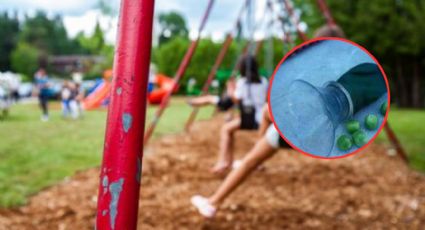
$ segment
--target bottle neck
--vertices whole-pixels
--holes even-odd
[[[334,81],[330,81],[332,82],[327,83],[325,87],[320,90],[324,100],[325,100],[325,104],[327,111],[328,111],[335,126],[341,122],[349,118],[353,115],[353,104],[350,95],[342,85]]]
[[[344,88],[349,94],[353,104],[353,113],[355,113],[374,102],[384,94],[387,92],[386,84],[383,76],[380,70],[376,64],[368,63],[364,63],[354,67],[348,71],[336,81]]]

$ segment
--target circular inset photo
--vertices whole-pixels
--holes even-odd
[[[347,156],[358,152],[374,140],[383,127],[387,117],[390,97],[388,83],[384,71],[376,59],[364,48],[348,40],[337,38],[317,38],[297,46],[285,56],[277,67],[271,80],[269,91],[269,109],[273,122],[283,139],[295,149],[311,156],[321,158],[338,158]]]

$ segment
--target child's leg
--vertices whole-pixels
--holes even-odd
[[[259,131],[259,135],[260,137],[264,136],[264,135],[269,127],[271,123],[271,120],[269,112],[268,105],[266,104],[263,108],[262,114],[262,118],[260,124]]]
[[[240,167],[232,171],[231,172],[220,186],[213,195],[208,198],[209,202],[214,206],[218,206],[233,190],[237,188],[252,171],[258,166],[273,155],[277,149],[270,145],[266,138],[261,138],[254,147],[244,158]]]
[[[189,100],[188,103],[193,106],[198,107],[209,105],[213,105],[217,104],[219,99],[218,96],[208,95],[204,95],[206,96],[202,96],[194,98]]]
[[[73,119],[77,119],[79,115],[79,113],[76,101],[74,100],[72,100],[69,102],[70,106],[70,112],[71,116]]]
[[[237,118],[233,120],[224,124],[221,130],[220,137],[219,154],[217,163],[216,163],[212,169],[212,172],[215,173],[220,174],[227,170],[231,165],[233,160],[232,149],[233,146],[234,132],[240,128],[241,121],[240,118]]]
[[[215,216],[217,208],[230,193],[238,187],[249,174],[257,168],[260,164],[273,155],[277,147],[273,145],[267,137],[263,137],[244,158],[241,164],[241,166],[231,171],[224,181],[212,196],[208,197],[204,197],[199,195],[193,196],[191,199],[191,203],[196,207],[200,214],[207,218],[211,218]]]
[[[66,100],[67,115],[67,116],[71,116],[72,115],[71,104],[71,100],[67,99],[69,100]]]
[[[40,106],[42,110],[44,116],[47,117],[48,115],[48,96],[44,95],[41,95],[39,98],[40,102]]]
[[[66,100],[62,100],[62,104],[61,102],[62,108],[62,115],[63,117],[67,117],[67,107]]]

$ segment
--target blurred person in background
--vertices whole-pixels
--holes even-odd
[[[35,93],[38,97],[40,107],[42,111],[41,121],[46,122],[49,120],[48,104],[49,96],[49,86],[50,88],[49,79],[47,74],[45,70],[46,69],[41,68],[35,73],[34,77],[35,85]]]
[[[76,87],[76,101],[78,113],[78,115],[81,119],[84,115],[84,111],[82,102],[83,102],[85,94],[83,86],[78,82],[75,83]]]
[[[12,77],[9,84],[10,84],[10,93],[11,99],[13,103],[17,103],[19,101],[20,97],[19,93],[19,89],[21,82],[21,80],[19,76],[15,75],[15,77]]]
[[[71,88],[73,100],[71,104],[74,110],[72,111],[72,115],[74,119],[76,119],[82,117],[84,113],[83,104],[82,105],[85,95],[84,88],[82,85],[83,78],[83,74],[80,72],[74,72],[72,75],[73,82],[71,84]]]
[[[78,84],[77,84],[74,82],[70,82],[70,90],[71,94],[70,98],[70,102],[69,102],[71,114],[72,119],[78,119],[79,117],[79,110],[78,101],[79,89]]]
[[[64,81],[61,91],[61,98],[62,110],[62,114],[63,118],[66,118],[70,116],[71,114],[70,102],[71,96],[71,92],[70,85],[69,81]]]

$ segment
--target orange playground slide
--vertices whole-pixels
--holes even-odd
[[[106,70],[104,73],[104,80],[102,84],[97,87],[97,89],[85,98],[82,103],[84,110],[91,110],[96,109],[101,106],[104,102],[109,96],[111,88],[112,70]],[[160,104],[164,96],[171,90],[173,90],[174,84],[173,79],[161,74],[157,74],[155,77],[155,81],[157,88],[151,92],[148,96],[148,102],[151,104]],[[178,88],[173,91],[177,92]]]
[[[110,91],[111,87],[111,83],[107,81],[105,81],[100,85],[99,85],[97,89],[92,93],[86,97],[83,101],[82,105],[84,110],[92,110],[97,108],[101,106],[103,101],[109,96]]]
[[[110,69],[104,71],[103,76],[103,83],[96,88],[94,92],[93,92],[89,95],[83,100],[82,105],[84,110],[92,110],[97,108],[101,106],[105,99],[109,97],[109,93],[111,89],[111,83],[113,75],[113,71]]]
[[[174,80],[173,79],[161,74],[157,74],[156,77],[156,83],[158,87],[158,88],[152,91],[148,96],[148,100],[150,104],[159,104],[161,103],[164,96],[171,90],[173,90],[174,84]],[[176,88],[175,90],[174,88],[174,92],[177,92],[178,88]]]

